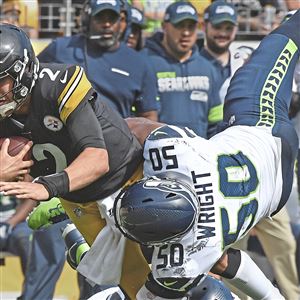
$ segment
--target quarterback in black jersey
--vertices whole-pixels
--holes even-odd
[[[14,112],[12,116],[3,120],[1,124],[0,136],[9,136],[19,134],[25,135],[33,141],[35,145],[32,150],[35,163],[30,173],[35,177],[57,173],[57,184],[61,185],[58,180],[66,181],[65,191],[55,191],[55,182],[47,183],[47,177],[43,177],[43,186],[39,183],[31,184],[23,184],[29,187],[24,196],[39,200],[46,200],[54,196],[62,196],[73,202],[87,202],[104,198],[122,186],[131,176],[141,161],[141,146],[130,132],[125,122],[116,112],[100,102],[86,77],[82,68],[77,66],[70,66],[58,64],[41,64],[37,74],[38,78],[32,91],[23,105]],[[80,174],[82,169],[87,174]],[[11,82],[13,84],[12,78],[8,78]],[[34,187],[32,192],[28,191]]]
[[[16,61],[20,63],[20,72],[24,72],[23,78],[28,71],[22,57],[26,48],[18,49],[20,53],[16,53],[16,47],[11,54],[9,46],[5,48],[3,44],[9,44],[22,33],[18,28],[6,25],[1,25],[1,57],[8,58],[1,61],[1,83],[1,106],[5,109],[0,111],[2,119],[0,135],[4,137],[19,134],[25,135],[34,142],[33,155],[35,162],[31,172],[34,177],[55,174],[49,182],[47,177],[39,177],[35,183],[23,183],[24,195],[19,194],[19,198],[31,198],[35,200],[46,200],[54,196],[62,196],[73,202],[87,202],[104,198],[122,186],[131,176],[141,161],[141,147],[137,140],[130,132],[124,120],[114,111],[100,101],[81,67],[58,64],[43,64],[39,65],[32,52],[26,51],[29,58],[28,67],[35,68],[33,77],[34,85],[28,89],[22,82],[22,78],[14,80],[15,71],[18,67]],[[28,91],[25,97],[19,92],[21,100],[17,99],[17,93],[22,87]],[[5,107],[11,102],[18,103],[14,109]],[[8,49],[5,53],[2,49]],[[21,73],[16,75],[22,77]],[[19,189],[23,186],[19,184]]]
[[[31,199],[39,201],[47,200],[56,196],[60,198],[70,218],[81,232],[91,246],[100,230],[105,227],[106,223],[100,216],[96,201],[101,200],[117,191],[126,184],[141,177],[142,147],[119,114],[103,104],[92,87],[81,67],[58,64],[40,64],[36,58],[29,39],[23,31],[15,26],[7,24],[0,24],[0,137],[8,137],[14,135],[22,135],[33,141],[32,153],[34,164],[31,169],[31,176],[36,179],[32,182],[2,182],[4,194],[15,194],[20,199]],[[122,273],[127,274],[125,279],[121,278],[121,284],[130,296],[134,297],[146,278],[149,268],[142,255],[138,245],[126,241],[125,258],[131,255],[136,259],[127,259],[127,263],[123,266]],[[134,278],[129,277],[131,271]]]

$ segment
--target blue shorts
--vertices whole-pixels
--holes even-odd
[[[251,57],[248,63],[243,67],[237,71],[232,80],[226,96],[224,108],[224,121],[227,126],[241,125],[256,126],[263,126],[271,128],[274,136],[281,138],[282,142],[282,158],[283,184],[283,191],[280,205],[280,209],[284,205],[288,198],[291,189],[293,178],[293,169],[299,143],[297,135],[293,126],[289,119],[288,114],[292,93],[292,85],[295,66],[299,57],[299,51],[297,45],[285,35],[274,33],[266,37]]]

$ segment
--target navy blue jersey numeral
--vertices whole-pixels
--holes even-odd
[[[244,223],[247,218],[251,218],[251,220],[245,232],[249,230],[252,226],[258,207],[258,202],[256,199],[252,199],[249,203],[245,204],[243,204],[238,212],[237,219],[238,219],[238,223],[236,232],[230,232],[230,228],[229,215],[228,211],[224,208],[221,208],[222,232],[223,234],[223,248],[235,242],[237,239],[239,235],[241,229]]]
[[[248,157],[241,152],[231,155],[220,155],[218,158],[218,170],[220,178],[220,190],[226,200],[226,198],[231,199],[237,198],[238,199],[246,199],[257,189],[259,182],[256,169],[252,162],[248,158]],[[235,242],[236,241],[243,226],[246,220],[250,220],[248,227],[243,231],[246,232],[252,227],[258,208],[258,202],[256,198],[249,199],[248,203],[244,203],[240,208],[237,214],[237,224],[236,231],[232,232],[230,229],[230,221],[229,214],[232,215],[232,212],[228,212],[223,206],[220,210],[222,224],[223,248]]]
[[[249,194],[256,190],[258,183],[258,179],[256,170],[254,166],[250,160],[241,152],[234,155],[220,155],[218,158],[218,169],[220,177],[220,189],[224,196],[231,198],[236,197],[243,198],[249,196]],[[238,180],[230,179],[228,175],[231,169],[232,173],[236,171],[240,174],[245,174],[242,178]]]

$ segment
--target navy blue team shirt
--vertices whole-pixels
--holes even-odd
[[[161,44],[164,34],[159,32],[147,40],[145,46],[142,52],[149,60],[156,74],[157,84],[159,99],[159,121],[178,126],[185,126],[191,128],[200,136],[206,138],[214,134],[217,123],[222,120],[222,107],[219,95],[220,84],[214,68],[209,61],[199,55],[198,47],[194,45],[192,54],[190,58],[184,62],[180,62],[166,53],[166,52]]]
[[[138,113],[142,113],[150,111],[157,110],[155,76],[152,69],[141,54],[121,43],[119,47],[113,51],[105,52],[98,49],[96,50],[89,46],[86,42],[86,37],[80,34],[69,37],[58,38],[49,44],[48,47],[41,52],[38,57],[41,62],[62,63],[82,66],[85,70],[87,76],[93,87],[99,94],[101,100],[107,103],[113,108],[117,110],[124,118],[132,115],[131,109],[133,105]]]
[[[200,55],[201,55],[212,63],[212,64],[216,69],[218,75],[219,73],[221,85],[222,84],[223,84],[227,78],[229,78],[232,74],[231,73],[231,69],[230,60],[229,62],[225,67],[203,47],[200,51]]]

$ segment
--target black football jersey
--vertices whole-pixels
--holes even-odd
[[[0,137],[6,137],[17,135],[21,135],[30,139],[34,142],[32,154],[35,163],[31,170],[32,177],[51,174],[62,171],[68,165],[87,147],[94,147],[107,149],[109,157],[110,170],[107,174],[85,188],[68,194],[65,199],[75,202],[87,202],[102,199],[116,191],[129,179],[142,160],[142,148],[135,137],[131,133],[126,123],[117,112],[102,103],[97,94],[92,88],[82,68],[78,66],[71,66],[60,64],[41,64],[38,78],[31,95],[30,113],[26,117],[19,115],[14,115],[0,123]],[[94,112],[93,116],[89,115],[85,118],[82,114],[85,105],[90,105]],[[95,131],[95,126],[91,126],[92,122],[97,122]]]

